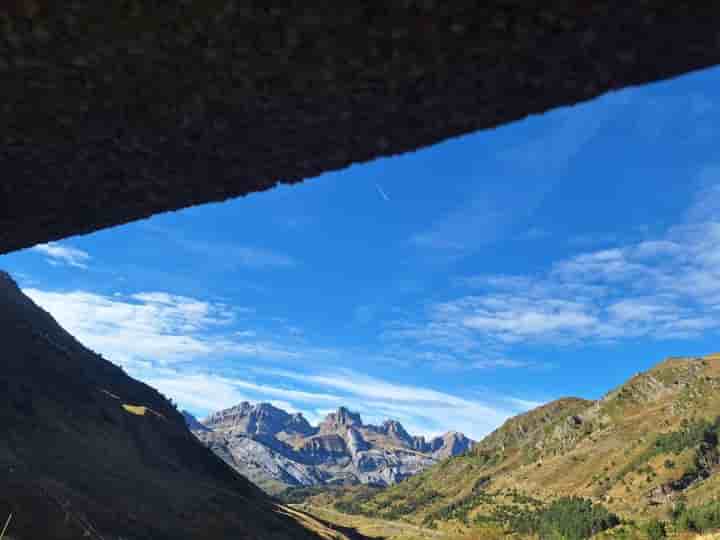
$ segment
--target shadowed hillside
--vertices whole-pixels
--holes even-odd
[[[80,538],[140,540],[229,539],[310,539],[319,537],[298,523],[297,516],[280,507],[210,452],[186,429],[183,417],[159,392],[131,378],[118,367],[86,349],[22,293],[8,275],[0,272],[0,335],[2,362],[0,369],[0,472],[0,520],[13,513],[13,520],[8,535],[15,540],[73,540]],[[331,533],[318,524],[317,533],[326,538],[334,538]]]

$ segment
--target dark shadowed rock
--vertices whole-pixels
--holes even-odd
[[[265,190],[283,182],[291,183],[378,157],[399,154],[480,129],[487,129],[556,107],[584,101],[619,88],[661,79],[719,63],[720,6],[714,2],[667,1],[621,2],[616,0],[525,2],[375,2],[367,0],[324,5],[287,4],[271,8],[264,2],[100,2],[93,0],[62,1],[0,1],[0,151],[0,253],[149,216],[155,213]]]

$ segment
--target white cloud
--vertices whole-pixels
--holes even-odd
[[[239,357],[288,360],[311,357],[316,359],[331,351],[286,345],[261,340],[251,331],[236,330],[231,308],[222,303],[213,303],[160,291],[141,292],[130,296],[97,294],[83,291],[57,292],[28,288],[23,291],[56,318],[59,323],[86,345],[125,367],[130,374],[157,388],[195,414],[201,415],[245,401],[269,401],[288,411],[301,411],[312,421],[318,421],[317,410],[330,410],[344,405],[361,412],[367,421],[380,421],[386,418],[399,419],[412,432],[429,436],[456,429],[478,439],[509,417],[525,409],[524,405],[499,398],[493,402],[470,399],[424,387],[396,384],[348,370],[328,367],[320,374],[300,374],[287,369],[247,368],[248,376],[237,376],[223,369],[223,363],[204,364],[198,360]],[[516,367],[516,363],[505,358],[475,358],[474,370],[496,367]],[[209,372],[201,365],[214,365],[216,373]]]
[[[55,266],[62,264],[73,267],[84,269],[88,268],[87,264],[92,257],[86,252],[79,249],[53,242],[50,243],[37,245],[32,250],[42,253],[48,257],[48,263]]]
[[[686,212],[688,221],[670,228],[660,237],[601,250],[584,252],[555,262],[539,275],[511,275],[473,276],[456,280],[459,284],[473,289],[473,294],[428,306],[420,322],[411,318],[396,322],[386,334],[390,339],[470,355],[483,351],[489,346],[521,342],[570,343],[580,341],[609,341],[642,336],[658,339],[679,339],[696,337],[706,332],[720,330],[720,318],[716,317],[720,304],[720,213],[720,183],[703,189],[692,208]]]
[[[207,302],[188,297],[159,292],[143,292],[128,297],[108,296],[83,291],[54,292],[31,288],[23,290],[26,294],[55,317],[61,325],[85,345],[101,353],[111,360],[126,367],[141,366],[148,362],[164,364],[189,361],[200,358],[224,356],[236,356],[272,359],[298,359],[302,354],[290,346],[256,338],[250,339],[251,334],[235,334],[226,328],[234,319],[233,310],[224,304]]]
[[[243,394],[233,385],[231,380],[220,377],[216,377],[205,374],[193,373],[183,374],[175,372],[160,373],[142,377],[145,382],[179,403],[181,407],[201,416],[211,411],[216,411],[250,400],[247,396]]]
[[[375,377],[371,377],[351,370],[342,369],[320,374],[298,373],[286,370],[262,370],[266,375],[292,380],[309,386],[329,389],[339,395],[338,405],[347,405],[360,412],[366,417],[377,421],[387,418],[394,418],[403,422],[410,432],[430,436],[437,435],[451,429],[461,431],[474,438],[479,439],[510,417],[529,408],[534,402],[504,397],[492,402],[469,399],[424,387],[392,383]]]

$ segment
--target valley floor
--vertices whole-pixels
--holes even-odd
[[[397,521],[390,521],[365,517],[366,516],[344,514],[334,510],[306,504],[297,504],[295,505],[288,505],[291,509],[303,514],[313,517],[336,528],[352,528],[362,535],[356,538],[366,538],[370,540],[451,540],[450,536],[440,532]],[[351,536],[349,540],[354,540]]]
[[[284,506],[290,514],[306,527],[319,533],[322,538],[349,540],[499,540],[507,538],[523,540],[522,536],[510,535],[497,530],[493,531],[480,529],[474,530],[463,528],[456,531],[447,528],[442,531],[424,528],[400,521],[390,521],[358,515],[345,514],[329,508],[304,503]],[[647,540],[647,535],[638,528],[627,534],[622,534],[621,528],[612,529],[598,536],[604,540],[610,539]],[[668,534],[668,540],[720,540],[720,532],[701,535],[686,533]],[[344,536],[324,536],[325,531],[340,531]]]

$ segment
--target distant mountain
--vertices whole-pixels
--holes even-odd
[[[79,538],[143,540],[242,539],[318,539],[291,516],[292,510],[281,509],[257,488],[215,456],[189,432],[181,414],[156,390],[127,376],[123,370],[82,346],[44,311],[24,295],[8,274],[0,271],[0,341],[3,345],[0,366],[0,520],[14,514],[7,537],[17,540],[66,540]]]
[[[200,422],[188,415],[185,420],[195,435],[218,455],[238,471],[268,491],[275,492],[289,486],[310,486],[328,484],[368,484],[389,485],[394,484],[432,465],[441,459],[468,451],[474,442],[458,432],[451,432],[427,441],[422,437],[412,437],[397,420],[387,420],[381,426],[365,425],[359,414],[342,407],[330,414],[316,427],[311,426],[301,413],[291,414],[267,403],[252,404],[244,402],[236,406],[217,412]]]
[[[335,508],[387,519],[402,519],[418,525],[445,527],[441,522],[453,522],[452,528],[497,522],[503,531],[512,526],[509,517],[525,515],[565,496],[577,496],[602,504],[623,518],[643,520],[666,517],[677,505],[699,506],[720,496],[720,354],[696,358],[671,358],[636,376],[598,400],[562,398],[510,419],[463,455],[452,457],[401,484],[373,493],[359,489],[338,490],[334,500]]]

